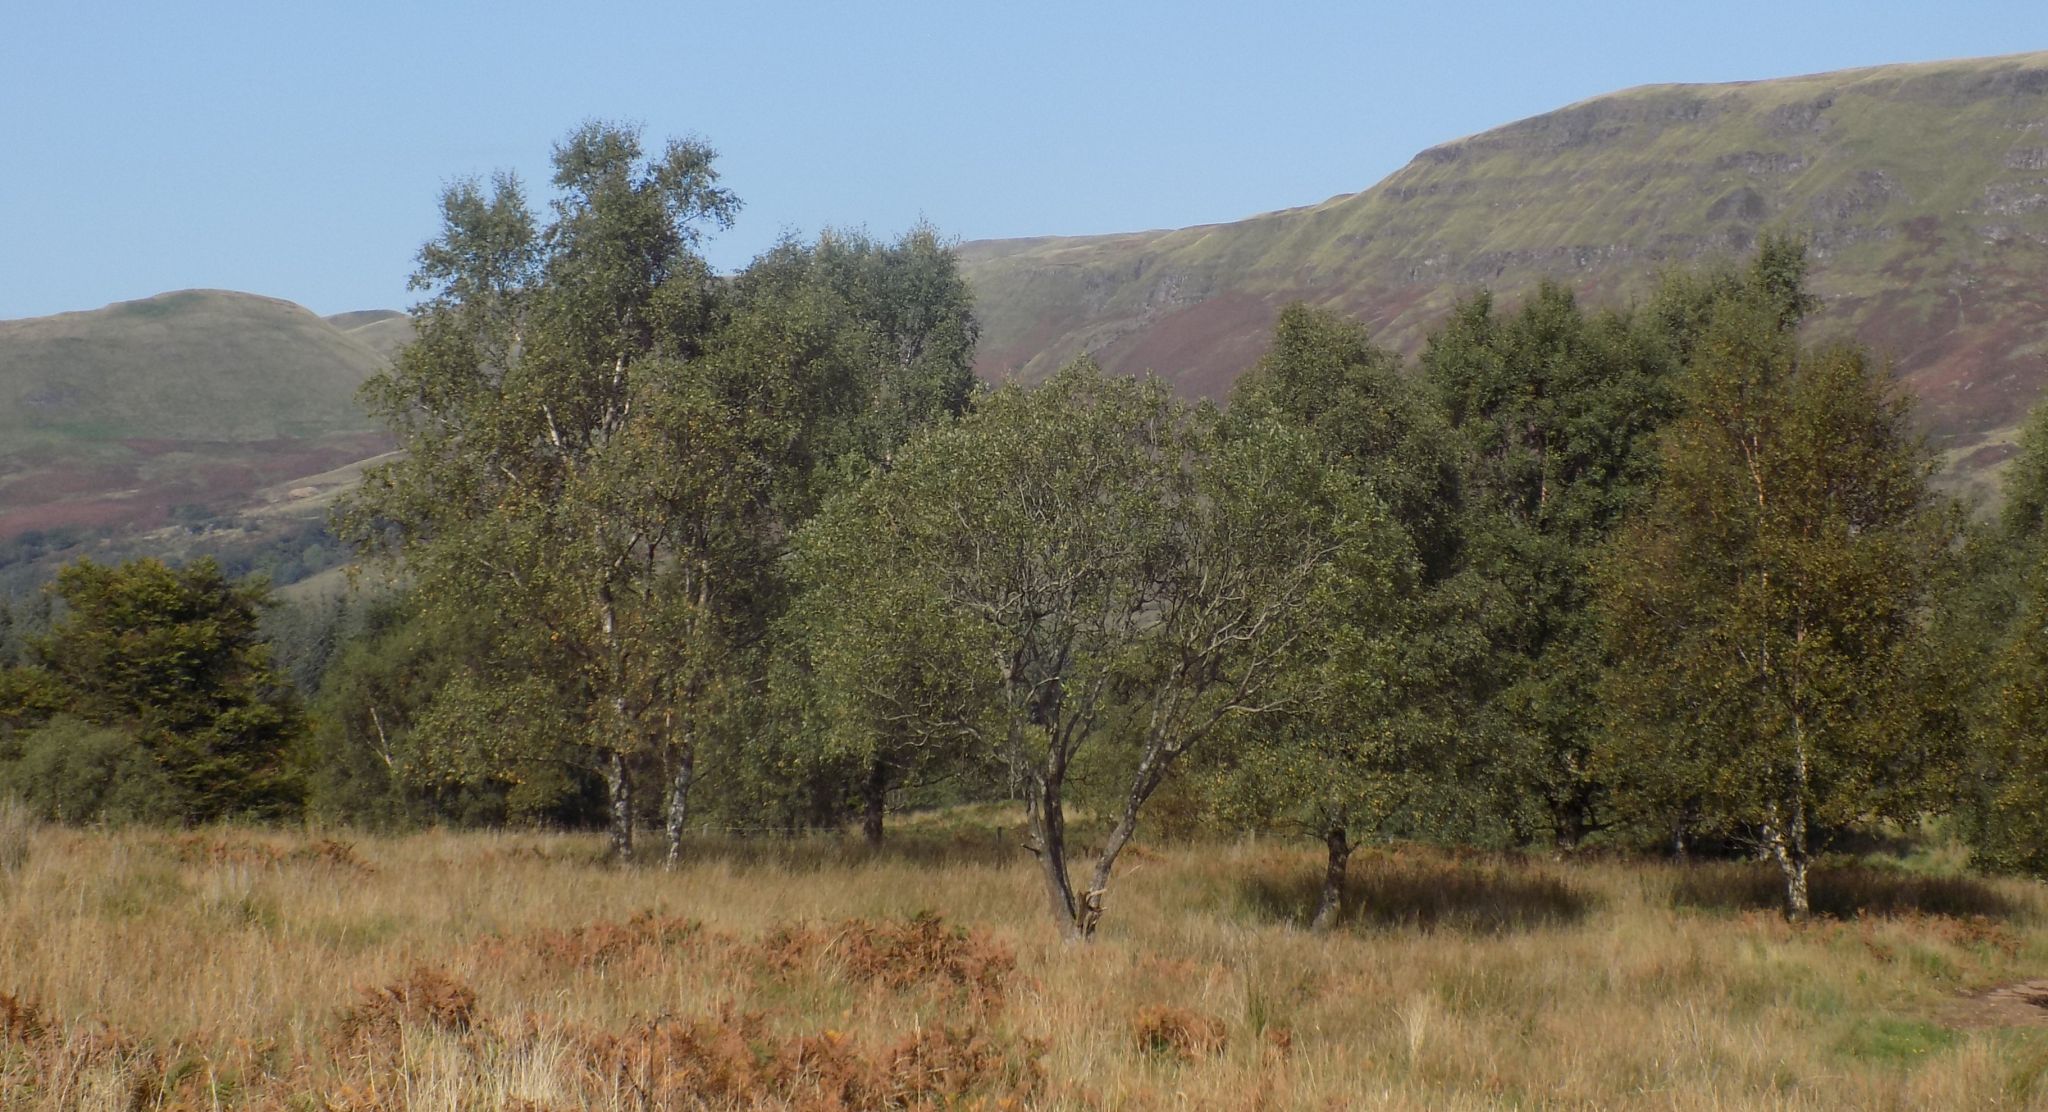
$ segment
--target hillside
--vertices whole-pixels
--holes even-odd
[[[1810,237],[1822,309],[1815,335],[1851,334],[1891,358],[1920,400],[1923,421],[1961,479],[1984,475],[2005,456],[2010,429],[2048,380],[2048,53],[1993,59],[1885,67],[1733,85],[1656,85],[1604,96],[1433,148],[1370,190],[1228,224],[1111,236],[970,242],[960,249],[984,326],[981,369],[987,377],[1035,380],[1084,350],[1119,371],[1158,370],[1189,394],[1219,395],[1262,352],[1266,331],[1281,304],[1300,298],[1362,316],[1384,341],[1411,352],[1459,294],[1484,286],[1510,299],[1549,274],[1604,302],[1641,292],[1661,267],[1743,252],[1763,229],[1784,228]]]
[[[393,310],[366,310],[335,315],[323,319],[353,339],[368,347],[386,359],[393,357],[402,346],[410,341],[413,335],[410,318],[404,313]]]
[[[389,446],[355,401],[356,389],[385,362],[393,343],[391,314],[350,314],[338,325],[289,302],[225,291],[182,291],[94,310],[0,323],[0,542],[50,530],[131,533],[177,522],[189,526],[238,509],[262,488],[371,456]]]

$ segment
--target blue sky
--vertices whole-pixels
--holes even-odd
[[[829,224],[891,234],[924,217],[959,238],[1118,231],[1228,220],[1366,188],[1428,146],[1617,88],[1653,82],[1754,79],[1866,65],[2048,49],[2048,3],[1773,2],[1161,3],[693,3],[177,2],[0,0],[0,318],[45,314],[194,286],[240,289],[293,299],[322,313],[410,304],[404,282],[446,181],[504,167],[543,187],[549,144],[586,117],[641,123],[652,138],[696,133],[719,149],[726,182],[746,203],[738,225],[708,245],[715,264],[736,268],[786,230],[808,235]]]

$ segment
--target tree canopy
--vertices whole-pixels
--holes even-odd
[[[282,817],[299,812],[304,789],[295,751],[307,726],[298,697],[273,667],[257,626],[269,594],[261,583],[230,584],[210,559],[175,568],[145,557],[113,567],[82,560],[63,569],[52,589],[65,608],[50,633],[32,642],[33,667],[15,669],[0,688],[11,691],[9,716],[18,728],[50,724],[44,731],[20,737],[12,776],[41,780],[42,789],[27,792],[47,810],[83,820],[109,810],[122,817],[168,817],[188,821]],[[124,781],[147,780],[146,791]]]
[[[1213,409],[1179,404],[1157,383],[1110,378],[1083,361],[1033,391],[1009,387],[987,398],[962,420],[911,440],[894,467],[827,507],[798,540],[807,582],[851,614],[829,633],[870,639],[887,661],[929,660],[928,671],[889,679],[913,684],[904,700],[860,703],[871,729],[898,716],[920,736],[962,735],[1002,760],[1025,797],[1032,850],[1039,856],[1051,914],[1070,938],[1093,934],[1117,859],[1135,832],[1142,808],[1184,754],[1206,742],[1232,717],[1270,712],[1282,696],[1277,682],[1331,593],[1341,588],[1354,606],[1388,598],[1408,556],[1382,505],[1359,481],[1328,469],[1308,441],[1271,422],[1229,429]],[[1069,874],[1065,799],[1078,762],[1099,753],[1114,789],[1114,818],[1087,885],[1078,890]],[[844,642],[827,653],[859,652]]]
[[[1684,382],[1685,410],[1663,441],[1663,473],[1654,501],[1620,531],[1600,566],[1601,609],[1614,658],[1602,691],[1613,725],[1604,762],[1639,804],[1669,808],[1694,825],[1755,838],[1784,872],[1788,915],[1808,913],[1807,869],[1821,833],[1876,817],[1919,814],[1947,761],[1944,730],[1930,729],[1922,673],[1930,604],[1954,525],[1927,485],[1932,464],[1908,424],[1907,404],[1886,373],[1854,349],[1801,349],[1780,300],[1766,288],[1722,299],[1700,340]]]

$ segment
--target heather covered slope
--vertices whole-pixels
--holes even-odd
[[[373,332],[391,327],[381,313],[343,328],[286,301],[223,291],[182,291],[96,310],[0,323],[0,542],[34,529],[77,528],[131,531],[166,524],[176,508],[186,519],[236,508],[260,488],[376,454],[387,444],[355,400],[356,389],[386,360],[390,345]]]
[[[1219,395],[1260,352],[1279,306],[1300,298],[1363,316],[1384,340],[1411,350],[1459,293],[1483,286],[1511,298],[1551,274],[1602,300],[1624,300],[1666,266],[1744,250],[1767,227],[1808,235],[1824,307],[1815,334],[1849,334],[1893,359],[1919,399],[1924,424],[1963,473],[1980,473],[2003,458],[2009,431],[2048,376],[2048,53],[1991,59],[1885,67],[1743,84],[1652,86],[1604,96],[1433,148],[1370,190],[1230,224],[1113,236],[972,242],[961,249],[984,326],[981,369],[986,376],[1037,379],[1077,353],[1090,350],[1114,370],[1159,370],[1191,393]]]

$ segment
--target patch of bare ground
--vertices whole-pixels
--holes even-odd
[[[1954,1011],[1953,1022],[1958,1026],[1993,1027],[2048,1027],[2048,977],[2006,984],[1967,996]]]

